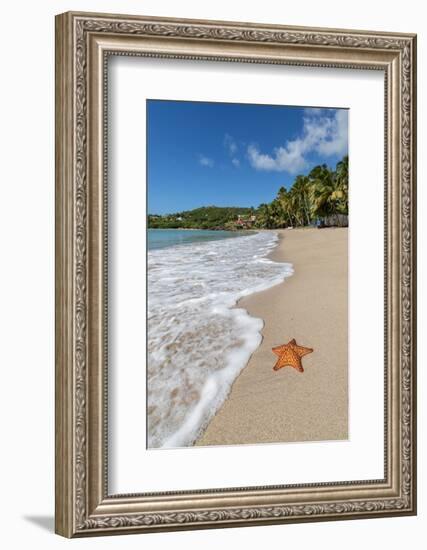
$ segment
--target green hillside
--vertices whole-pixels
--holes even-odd
[[[251,208],[206,206],[191,210],[165,215],[156,215],[152,214],[148,215],[148,228],[157,229],[165,228],[166,229],[176,229],[180,228],[185,229],[235,229],[234,223],[238,216],[246,217],[256,212]]]

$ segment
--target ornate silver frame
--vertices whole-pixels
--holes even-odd
[[[185,20],[85,13],[66,13],[56,17],[56,513],[56,532],[66,537],[310,521],[407,515],[416,514],[416,322],[416,220],[415,216],[416,134],[416,36],[409,34],[288,27],[229,22]],[[106,162],[106,60],[108,55],[132,55],[234,62],[294,64],[303,66],[361,68],[385,71],[386,255],[386,380],[385,479],[357,482],[313,484],[109,496],[107,484],[106,421],[106,329],[105,246]]]

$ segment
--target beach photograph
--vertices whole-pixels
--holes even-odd
[[[148,450],[207,446],[348,440],[348,260],[349,186],[348,110],[343,108],[160,100],[147,100],[147,314],[146,417]]]

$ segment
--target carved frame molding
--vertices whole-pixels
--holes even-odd
[[[416,40],[415,35],[288,27],[225,22],[183,20],[70,12],[56,17],[56,409],[56,532],[66,537],[168,530],[415,514],[416,509],[415,338],[416,278],[415,188]],[[296,64],[303,66],[361,68],[384,71],[385,76],[386,250],[386,372],[385,479],[360,482],[311,484],[295,486],[241,488],[137,495],[108,495],[106,439],[107,435],[105,308],[106,304],[105,274],[106,134],[106,60],[109,55],[133,55],[235,62]]]

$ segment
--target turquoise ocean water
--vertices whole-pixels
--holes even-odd
[[[170,448],[190,446],[196,441],[229,393],[232,384],[262,340],[263,321],[249,315],[245,309],[236,306],[240,298],[270,288],[293,274],[291,264],[275,262],[268,257],[279,241],[276,232],[237,232],[197,230],[148,230],[149,249],[147,256],[148,293],[147,306],[147,447],[152,448]]]
[[[160,249],[182,244],[200,243],[208,241],[214,241],[241,236],[250,233],[243,231],[190,230],[170,229],[148,229],[148,250]]]

